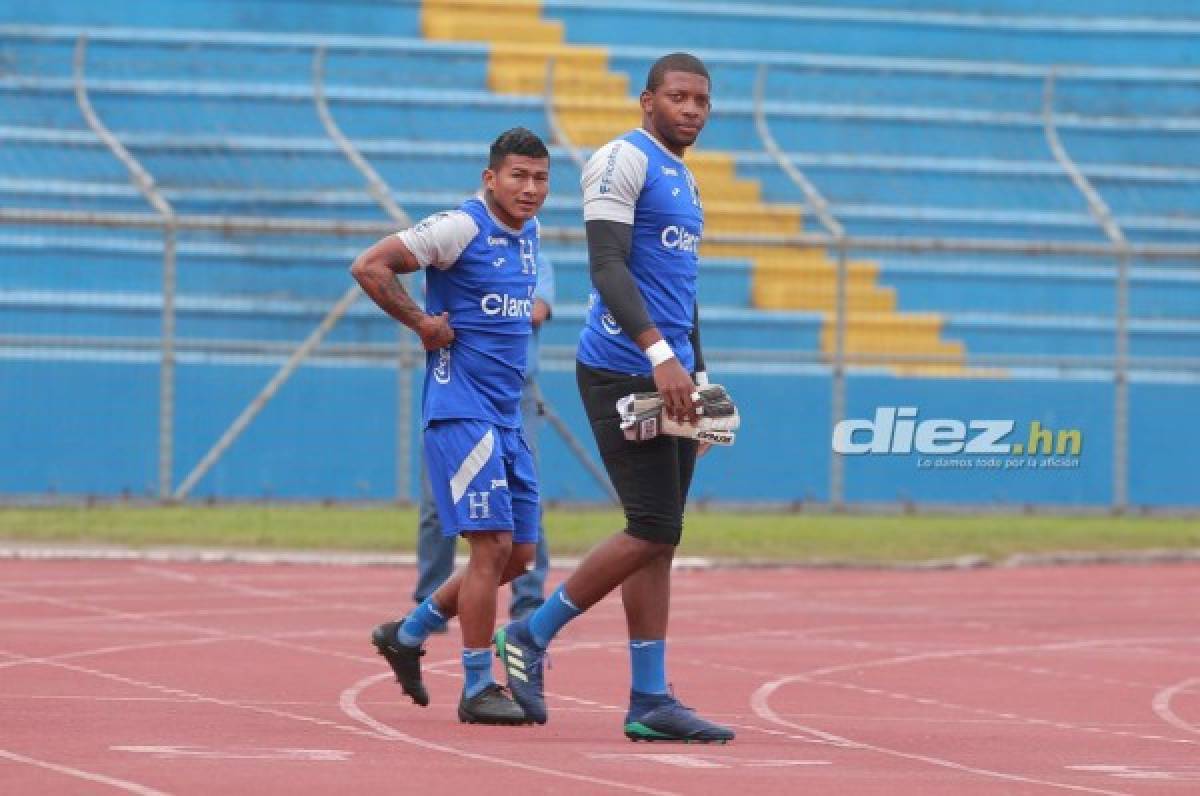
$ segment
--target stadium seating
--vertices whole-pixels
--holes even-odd
[[[1200,71],[1200,19],[1184,0],[1154,3],[1126,21],[1126,3],[1102,1],[858,0],[853,8],[774,2],[578,0],[428,0],[420,2],[285,0],[156,3],[140,0],[105,10],[84,2],[19,6],[0,29],[0,208],[150,213],[124,169],[87,129],[77,107],[71,76],[76,36],[89,24],[88,85],[94,108],[148,170],[178,213],[379,222],[385,216],[362,189],[362,178],[327,136],[311,100],[313,48],[328,47],[328,95],[334,115],[414,218],[456,204],[477,185],[482,150],[495,131],[520,123],[550,137],[542,95],[547,58],[556,59],[555,111],[575,144],[588,149],[637,122],[632,98],[654,57],[685,45],[704,57],[714,76],[715,113],[693,160],[705,194],[709,234],[786,235],[819,229],[803,196],[760,146],[753,115],[756,67],[768,62],[767,108],[771,129],[790,159],[817,184],[850,235],[1103,242],[1103,235],[1045,144],[1041,106],[1046,64],[1062,63],[1057,103],[1062,139],[1136,243],[1200,242]],[[850,252],[848,351],[864,354],[931,354],[959,364],[938,375],[997,375],[968,366],[975,356],[1101,357],[1113,354],[1115,263],[1110,257],[948,253]],[[160,237],[158,231],[42,225],[0,227],[0,336],[56,335],[152,341],[159,332]],[[365,236],[234,236],[190,230],[180,240],[180,335],[189,341],[296,341],[305,335],[347,285],[345,267]],[[706,243],[703,290],[706,348],[735,361],[751,348],[768,357],[804,352],[815,363],[832,349],[833,263],[825,250]],[[1200,277],[1189,261],[1135,261],[1131,276],[1131,353],[1136,357],[1200,357]],[[544,342],[569,352],[587,299],[586,261],[577,236],[546,243],[559,269],[561,309]],[[563,148],[553,148],[554,192],[541,217],[546,226],[579,232],[578,167]],[[395,326],[362,303],[330,337],[331,344],[390,345]]]
[[[327,139],[311,106],[306,81],[311,58],[309,51],[232,35],[225,46],[194,52],[184,34],[130,33],[94,41],[88,67],[95,104],[159,180],[181,212],[375,218],[378,210],[357,188],[359,177]],[[1045,156],[1016,161],[999,157],[1012,125],[989,126],[986,120],[950,125],[943,136],[918,135],[930,119],[910,120],[912,149],[871,152],[872,140],[899,147],[899,139],[864,123],[861,141],[839,119],[825,125],[825,137],[847,153],[820,153],[819,118],[794,131],[776,127],[779,140],[803,142],[807,155],[795,159],[827,193],[851,233],[880,235],[1011,236],[1098,239],[1075,191]],[[489,93],[487,52],[477,45],[440,46],[408,42],[401,51],[330,55],[331,98],[344,127],[400,191],[404,206],[417,216],[454,202],[476,180],[479,116],[495,127],[525,122],[545,133],[539,97]],[[108,154],[91,143],[87,157],[54,139],[80,123],[69,80],[71,37],[8,45],[11,58],[48,66],[33,81],[4,87],[15,99],[0,106],[0,123],[27,131],[7,138],[13,157],[0,197],[4,204],[48,207],[77,206],[84,192],[91,207],[131,211],[145,206]],[[917,310],[950,314],[969,307],[969,294],[980,295],[976,266],[961,262],[957,279],[937,268],[921,277],[883,264],[858,263],[852,271],[850,308],[868,311]],[[765,154],[736,148],[749,139],[748,80],[730,80],[731,130],[722,135],[720,109],[711,129],[715,140],[730,143],[734,158],[712,169],[735,167],[749,191],[726,208],[726,220],[713,231],[754,230],[756,220],[798,218],[786,206],[754,204],[755,184],[766,199],[797,202],[796,191]],[[1162,168],[1115,165],[1110,180],[1121,187],[1121,178],[1146,180],[1129,191],[1106,191],[1132,236],[1167,241],[1185,238],[1200,224],[1178,215],[1196,202],[1190,174],[1169,174]],[[785,257],[743,271],[758,287],[732,292],[760,306],[826,309],[831,300],[829,263],[810,256],[807,279],[797,278],[795,258]],[[545,209],[545,223],[566,226],[578,223],[578,199],[559,193]],[[87,193],[60,174],[53,184],[21,168],[61,161],[65,149],[76,157],[60,166],[76,180],[89,182]],[[871,86],[909,96],[930,75],[918,74],[909,82],[876,77]],[[1041,132],[1030,117],[1023,122],[1025,141],[1015,149],[1038,156]],[[994,155],[983,163],[953,149],[954,126],[971,146]],[[574,182],[574,166],[561,156],[555,162],[556,184]],[[1186,157],[1187,147],[1146,146],[1159,157]],[[437,142],[430,142],[425,125],[431,111],[441,120]],[[625,65],[635,75],[648,65],[630,58]],[[791,220],[762,232],[797,231]],[[1023,327],[1011,349],[1025,351]],[[1065,307],[1098,306],[1072,300],[1066,291]],[[1130,147],[1129,130],[1119,130],[1122,144]],[[1105,174],[1097,165],[1095,179],[1104,187]],[[1020,302],[1023,291],[1000,291]],[[888,203],[879,188],[904,202]],[[905,285],[923,285],[906,298]],[[286,167],[303,157],[303,169]],[[722,57],[712,67],[721,76]],[[724,342],[718,329],[711,343]]]

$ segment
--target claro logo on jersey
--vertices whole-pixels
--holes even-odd
[[[483,296],[480,303],[481,310],[485,315],[509,318],[531,318],[534,300],[531,298],[518,298],[505,294],[490,293]]]
[[[674,225],[663,228],[660,239],[663,247],[670,250],[678,250],[694,254],[698,252],[701,236],[693,233],[682,227]]]

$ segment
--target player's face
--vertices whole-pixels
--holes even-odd
[[[705,77],[688,72],[667,71],[661,84],[655,92],[644,91],[640,98],[646,122],[650,125],[650,131],[671,150],[681,155],[683,149],[693,145],[708,119],[711,108],[710,85]]]
[[[498,208],[511,221],[521,222],[517,226],[531,219],[539,210],[547,197],[549,185],[549,158],[536,158],[520,155],[507,155],[496,170],[489,169],[484,172],[484,182]]]

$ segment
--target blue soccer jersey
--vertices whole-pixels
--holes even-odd
[[[628,266],[644,300],[649,315],[686,370],[694,370],[695,360],[689,336],[693,328],[699,246],[703,231],[703,208],[696,182],[684,162],[641,128],[635,130],[599,149],[589,161],[582,177],[585,220],[608,220],[633,226],[632,246]],[[584,366],[633,375],[649,375],[653,369],[641,349],[618,325],[595,289],[590,294],[586,324],[582,332],[577,357]]]
[[[519,230],[510,229],[493,217],[482,199],[472,198],[453,211],[437,214],[398,234],[422,266],[429,266],[426,273],[426,311],[433,315],[447,312],[456,337],[449,347],[428,353],[423,399],[423,420],[426,425],[437,420],[464,419],[482,420],[503,428],[521,428],[519,404],[527,363],[539,244],[537,219],[532,219]]]

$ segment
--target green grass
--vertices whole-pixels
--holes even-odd
[[[689,513],[681,554],[736,559],[803,561],[819,559],[896,562],[974,555],[998,561],[1012,554],[1063,551],[1105,552],[1159,548],[1200,548],[1200,520],[1193,518],[987,515],[888,516],[698,512]],[[302,506],[239,505],[211,507],[121,507],[0,509],[0,540],[27,542],[91,542],[139,547],[169,545],[374,551],[413,551],[417,518],[412,509]],[[554,555],[577,555],[623,525],[616,511],[576,511],[548,510],[546,528]]]

